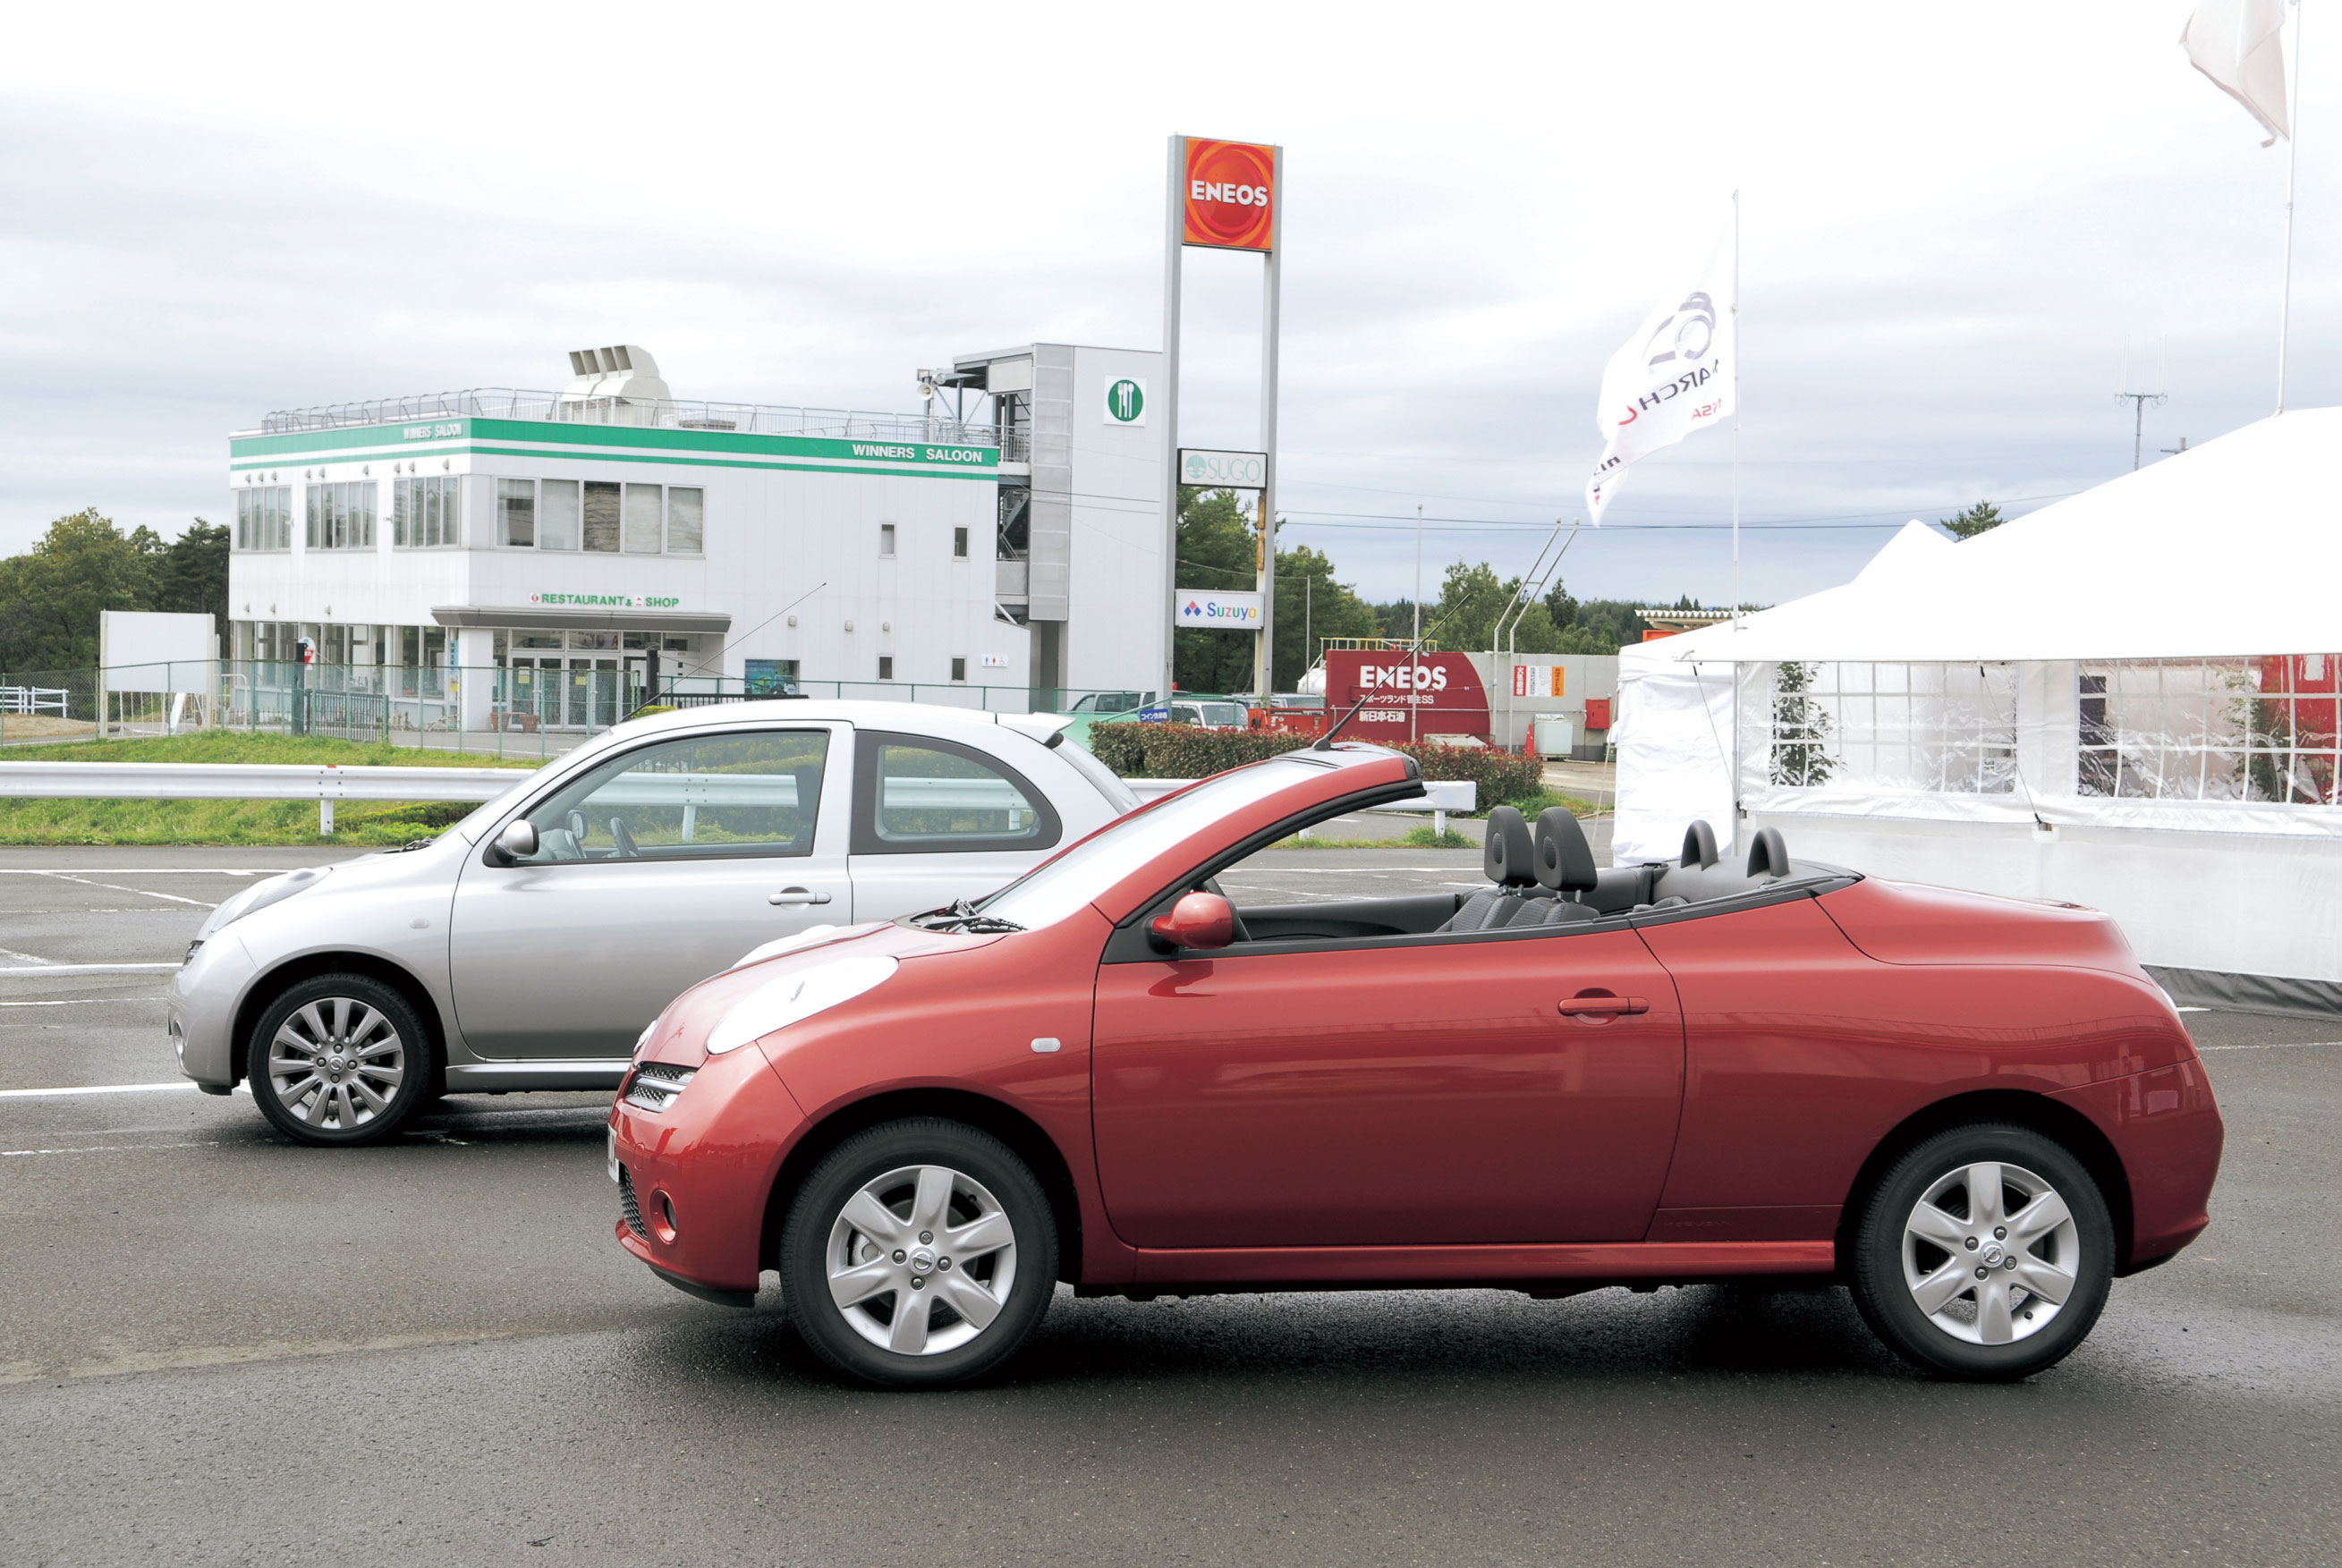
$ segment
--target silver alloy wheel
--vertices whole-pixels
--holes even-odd
[[[387,1016],[361,999],[331,995],[305,1004],[285,1018],[270,1042],[267,1075],[279,1104],[294,1118],[321,1131],[350,1132],[373,1121],[389,1107],[404,1079],[407,1064],[405,1044]]]
[[[2009,1344],[2037,1333],[2054,1319],[2075,1290],[2082,1263],[2079,1230],[2065,1199],[2040,1175],[2015,1164],[1984,1160],[1955,1168],[1931,1183],[1906,1220],[1901,1253],[1906,1283],[1921,1313],[1941,1330],[1967,1343],[1990,1346]]]
[[[860,1337],[880,1348],[908,1355],[936,1355],[966,1345],[988,1327],[1006,1305],[1016,1280],[1016,1249],[1013,1225],[996,1197],[965,1173],[935,1164],[896,1168],[865,1183],[845,1204],[833,1223],[825,1257],[831,1299]]]

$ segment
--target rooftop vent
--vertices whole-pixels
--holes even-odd
[[[640,345],[622,345],[570,351],[569,357],[574,377],[560,396],[564,403],[614,400],[621,404],[668,402],[672,395],[651,355]]]

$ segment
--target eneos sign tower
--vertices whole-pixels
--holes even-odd
[[[1165,372],[1158,409],[1164,455],[1164,555],[1174,625],[1212,624],[1256,631],[1255,695],[1264,704],[1274,688],[1274,499],[1283,189],[1281,146],[1174,135],[1169,139],[1166,214]],[[1258,452],[1182,451],[1178,434],[1182,263],[1187,246],[1257,253],[1264,260],[1261,396]],[[1257,497],[1256,583],[1253,594],[1177,588],[1176,508],[1181,483],[1208,483],[1214,488],[1254,491]],[[1173,689],[1171,640],[1166,637],[1162,691]],[[1208,618],[1200,614],[1206,603],[1216,608]]]

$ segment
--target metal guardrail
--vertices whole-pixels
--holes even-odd
[[[485,802],[529,781],[533,769],[375,765],[35,762],[0,762],[0,797],[30,798],[315,800],[320,804],[320,832],[331,834],[335,801]]]
[[[16,685],[0,686],[0,712],[25,715],[45,713],[65,715],[68,710],[69,692],[64,688]]]
[[[485,802],[526,784],[537,775],[534,769],[372,765],[0,761],[0,798],[317,800],[323,833],[331,833],[335,801]],[[791,775],[645,774],[612,787],[625,790],[627,804],[716,804],[738,796],[738,804],[776,804],[775,787],[786,784],[792,803],[796,787]],[[1006,786],[986,780],[889,779],[886,804],[895,808],[971,807],[996,811],[1015,805]],[[1476,784],[1469,781],[1426,781],[1423,800],[1389,803],[1366,809],[1390,813],[1434,813],[1436,830],[1445,832],[1446,813],[1476,809]],[[1125,782],[1143,802],[1190,784],[1194,780],[1135,779]],[[752,794],[741,793],[751,777],[756,779]]]

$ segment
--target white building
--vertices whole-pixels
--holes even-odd
[[[415,699],[414,722],[598,728],[653,693],[794,687],[819,695],[954,701],[1009,710],[1054,705],[1096,689],[1145,692],[1162,665],[1170,586],[1159,520],[1160,455],[1126,388],[1145,384],[1157,354],[1039,344],[968,358],[932,374],[928,414],[891,415],[677,401],[640,346],[577,351],[564,392],[481,390],[275,414],[229,442],[235,521],[230,579],[230,656],[259,666],[295,660],[304,638],[317,650],[309,687]]]

